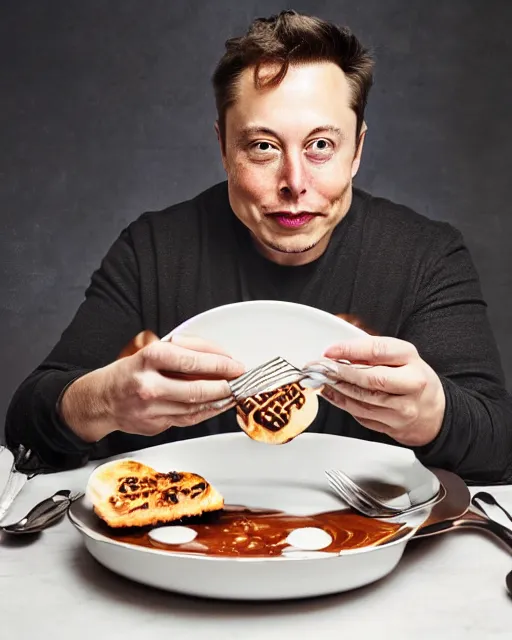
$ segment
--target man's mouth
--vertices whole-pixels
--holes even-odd
[[[282,227],[293,229],[302,227],[309,223],[317,214],[311,212],[303,211],[295,213],[284,211],[267,214],[268,218],[269,217]]]

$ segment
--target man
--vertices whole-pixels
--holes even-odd
[[[38,463],[52,470],[83,464],[86,460],[164,442],[238,429],[231,409],[220,413],[214,403],[230,396],[227,382],[245,370],[220,348],[192,338],[153,343],[127,358],[116,359],[125,345],[143,329],[161,336],[186,319],[213,306],[249,299],[282,299],[308,304],[336,314],[351,314],[372,330],[372,337],[330,347],[327,357],[372,363],[373,369],[358,369],[338,364],[339,385],[324,391],[320,411],[310,430],[397,443],[412,448],[424,463],[452,469],[471,481],[485,482],[512,481],[512,401],[504,386],[502,370],[473,264],[459,233],[448,224],[429,220],[406,208],[355,189],[351,183],[358,170],[366,131],[364,112],[372,78],[372,58],[349,31],[317,19],[289,11],[254,22],[245,36],[230,41],[213,77],[218,114],[216,129],[228,181],[164,211],[144,214],[123,231],[92,278],[85,300],[52,352],[18,389],[9,408],[6,429],[8,445],[23,444],[34,452]]]

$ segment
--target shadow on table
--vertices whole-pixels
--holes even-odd
[[[0,547],[3,547],[13,549],[18,548],[22,549],[35,543],[40,539],[41,533],[18,535],[9,534],[5,532],[0,530]]]
[[[393,589],[394,583],[400,579],[400,565],[390,574],[377,582],[345,593],[304,599],[272,601],[271,592],[273,586],[269,585],[269,601],[245,601],[213,600],[168,592],[140,584],[118,575],[105,568],[88,553],[85,548],[78,546],[73,552],[72,560],[78,577],[87,583],[105,598],[121,602],[126,605],[157,614],[169,612],[206,617],[249,617],[255,614],[268,616],[288,614],[296,616],[298,612],[305,614],[329,609],[335,607],[348,606],[362,597],[366,597],[383,589]],[[402,562],[406,562],[409,566],[426,553],[433,552],[440,540],[430,539],[406,549]]]

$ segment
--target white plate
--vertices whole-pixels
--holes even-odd
[[[340,508],[340,501],[329,490],[324,474],[325,469],[338,467],[353,475],[363,468],[365,477],[396,484],[411,490],[426,482],[431,482],[433,496],[440,486],[436,476],[419,464],[412,452],[403,448],[324,434],[304,434],[286,445],[273,447],[253,441],[242,432],[211,436],[168,444],[144,450],[132,456],[160,471],[191,471],[202,475],[224,495],[226,504],[240,504],[250,507],[275,508],[301,516]],[[90,503],[85,498],[72,504],[68,517],[82,534],[87,550],[104,566],[126,577],[151,586],[197,596],[232,599],[273,600],[316,596],[345,591],[376,581],[389,573],[397,566],[408,541],[429,515],[430,509],[420,510],[403,521],[412,529],[402,538],[382,545],[328,555],[321,551],[310,551],[266,558],[243,558],[204,556],[137,546],[111,538],[93,512]]]
[[[297,367],[302,367],[307,362],[321,357],[328,347],[339,342],[367,335],[363,330],[334,315],[309,306],[281,301],[257,300],[230,304],[214,308],[185,321],[161,339],[166,341],[175,334],[188,334],[212,341],[225,349],[232,357],[241,361],[250,369],[277,356],[281,356]]]

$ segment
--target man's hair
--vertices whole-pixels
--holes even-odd
[[[343,70],[351,88],[351,107],[357,116],[356,138],[361,130],[368,96],[373,80],[373,60],[370,53],[347,27],[341,27],[318,18],[288,10],[267,18],[257,18],[252,23],[244,36],[227,40],[225,44],[226,51],[217,66],[212,77],[221,139],[225,140],[225,121],[227,109],[235,102],[238,79],[245,69],[254,67],[254,80],[256,88],[275,87],[283,80],[290,65],[318,62],[333,62]],[[274,75],[260,74],[262,66],[269,63],[278,65]]]

